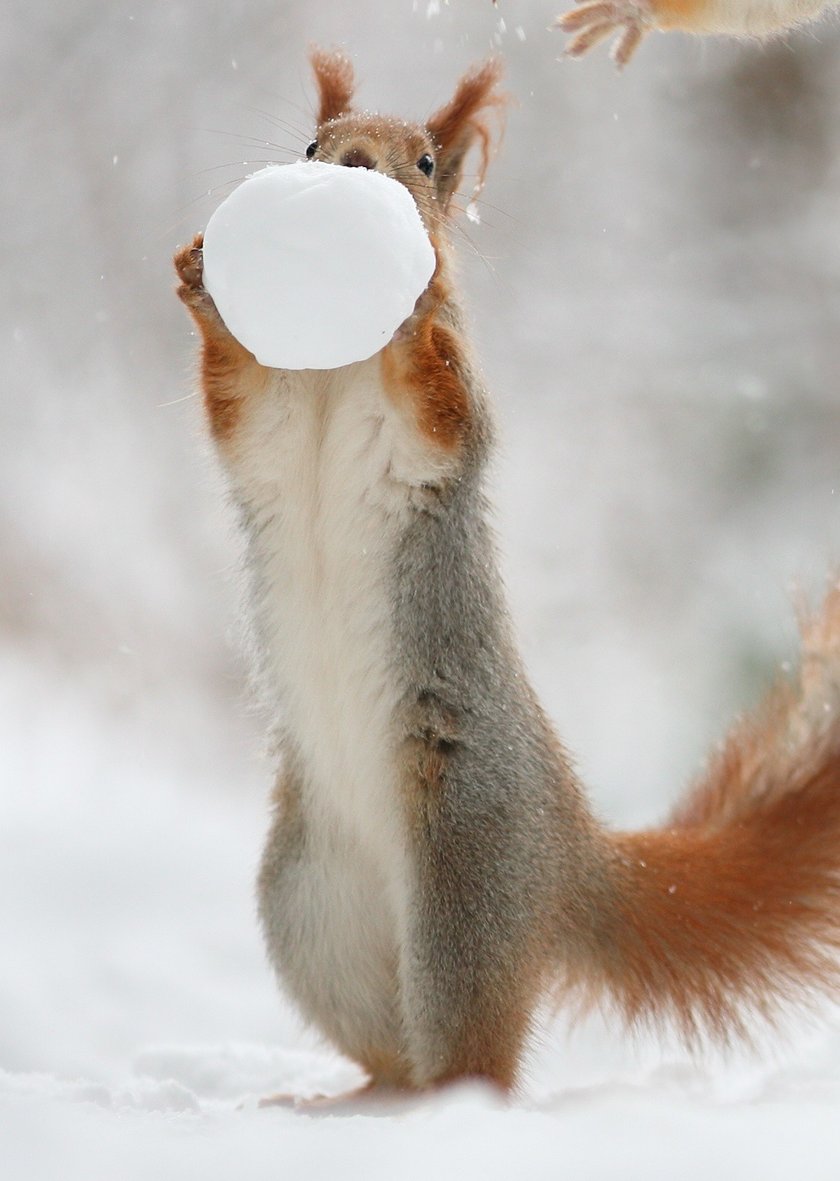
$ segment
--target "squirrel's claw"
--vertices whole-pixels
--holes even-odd
[[[622,67],[629,61],[641,40],[651,27],[649,8],[642,0],[587,0],[575,9],[557,18],[554,26],[573,36],[564,52],[570,57],[580,57],[618,31],[619,35],[613,45],[611,55],[617,66]]]

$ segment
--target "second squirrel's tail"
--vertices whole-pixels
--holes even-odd
[[[631,1025],[675,1025],[689,1045],[707,1036],[722,1042],[749,1037],[750,1016],[757,1015],[771,1022],[785,1007],[805,1004],[819,993],[840,995],[840,582],[831,589],[821,613],[803,625],[802,659],[797,678],[779,682],[756,714],[738,723],[704,777],[661,829],[608,837],[615,905],[606,926],[598,931],[594,955],[576,984],[587,1000],[614,1005]]]

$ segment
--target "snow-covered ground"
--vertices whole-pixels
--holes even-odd
[[[446,100],[458,71],[494,46],[504,51],[517,105],[462,257],[480,352],[499,405],[501,448],[493,491],[512,602],[532,675],[609,821],[641,825],[661,814],[735,711],[748,703],[792,644],[791,580],[815,592],[840,551],[840,234],[840,36],[831,23],[770,48],[654,38],[620,79],[603,58],[558,64],[550,0],[444,4],[255,1],[248,5],[80,0],[62,7],[16,0],[0,41],[0,107],[4,112],[0,503],[0,1177],[17,1181],[296,1177],[836,1178],[840,1173],[840,1020],[826,1012],[758,1055],[691,1063],[674,1047],[632,1042],[594,1017],[570,1033],[561,1015],[535,1041],[521,1098],[506,1110],[481,1091],[452,1092],[406,1110],[316,1114],[255,1106],[268,1091],[337,1092],[358,1080],[354,1071],[304,1030],[276,991],[261,950],[251,894],[271,775],[236,642],[238,544],[188,390],[190,328],[171,291],[170,253],[200,227],[229,183],[310,138],[306,43],[345,44],[358,61],[363,102],[412,116]]]

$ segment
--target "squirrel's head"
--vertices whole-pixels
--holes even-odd
[[[463,75],[450,101],[422,124],[352,110],[355,82],[352,64],[343,54],[315,49],[311,58],[319,94],[316,135],[305,152],[308,158],[345,166],[375,169],[399,181],[409,190],[430,232],[451,212],[453,196],[460,184],[467,155],[475,144],[482,150],[476,191],[480,190],[490,158],[491,134],[486,118],[489,111],[500,108],[505,100],[497,88],[502,73],[499,59],[491,59]]]

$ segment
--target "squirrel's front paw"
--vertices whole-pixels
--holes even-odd
[[[578,58],[615,33],[619,34],[612,48],[611,56],[619,68],[627,64],[641,40],[652,27],[651,7],[645,0],[587,0],[575,9],[556,19],[555,26],[573,35],[565,50],[566,54]]]
[[[178,296],[191,311],[198,317],[214,321],[220,326],[222,322],[212,298],[203,286],[203,233],[198,233],[190,245],[180,248],[176,253],[173,260],[176,271],[181,281],[177,289]]]
[[[203,233],[198,233],[191,244],[180,248],[174,256],[173,260],[176,271],[181,280],[181,284],[178,289],[178,295],[186,303],[191,303],[196,296],[206,295],[203,286]]]

